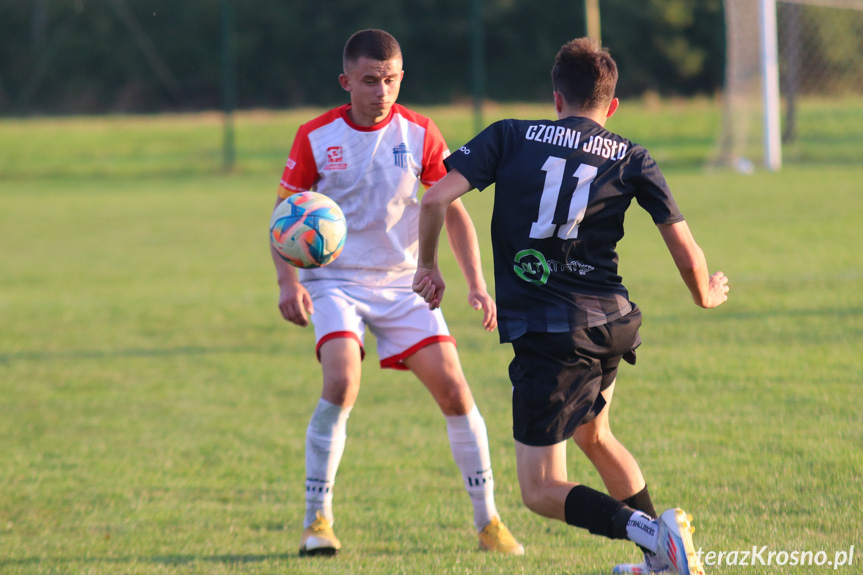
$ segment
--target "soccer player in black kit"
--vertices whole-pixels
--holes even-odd
[[[605,122],[620,105],[614,95],[618,68],[609,53],[593,41],[582,37],[565,44],[557,54],[552,72],[553,94],[558,120],[505,120],[494,123],[444,161],[450,172],[423,196],[419,228],[419,263],[412,287],[432,308],[439,307],[446,286],[437,264],[437,247],[447,205],[469,191],[496,184],[491,228],[500,338],[512,344],[515,356],[508,371],[512,382],[513,422],[518,475],[523,500],[531,511],[609,538],[632,540],[644,550],[645,563],[616,565],[614,573],[664,572],[691,575],[704,573],[692,541],[691,517],[678,507],[656,514],[638,463],[610,431],[608,416],[620,360],[634,364],[642,313],[629,297],[617,272],[616,243],[623,238],[624,215],[633,199],[652,216],[696,305],[712,309],[727,300],[728,280],[721,271],[709,276],[705,257],[677,206],[662,173],[646,149],[604,128]],[[592,463],[605,483],[607,494],[567,480],[566,442],[571,436]]]

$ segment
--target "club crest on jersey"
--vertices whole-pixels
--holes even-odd
[[[406,144],[402,143],[397,146],[393,148],[394,162],[397,167],[404,168],[408,168],[408,156],[410,152]]]
[[[343,148],[340,146],[327,147],[327,163],[323,169],[326,170],[343,170],[347,168],[347,164],[344,162],[343,153]]]

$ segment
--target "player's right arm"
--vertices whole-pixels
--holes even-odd
[[[314,312],[310,294],[300,282],[296,269],[279,256],[275,249],[271,245],[270,250],[276,270],[278,283],[280,292],[278,305],[283,318],[290,322],[305,328],[309,322],[308,315]],[[275,204],[274,211],[284,199],[279,195]]]
[[[299,129],[293,142],[279,188],[274,210],[288,197],[294,193],[311,189],[318,177],[317,169],[312,149],[308,137],[309,125],[303,125]],[[280,293],[278,307],[285,320],[305,328],[309,323],[308,314],[313,313],[313,305],[309,293],[299,281],[297,270],[280,257],[271,245],[271,254],[276,270]]]
[[[720,271],[709,275],[706,259],[702,249],[697,244],[686,222],[682,221],[672,224],[665,224],[657,226],[668,248],[684,282],[688,288],[695,303],[703,308],[711,308],[719,306],[728,299],[728,278]]]

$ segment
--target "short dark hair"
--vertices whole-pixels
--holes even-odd
[[[562,46],[556,56],[552,72],[553,90],[561,94],[566,103],[586,111],[598,109],[608,105],[614,97],[618,76],[617,65],[607,50],[601,47],[599,43],[589,38],[576,38]]]
[[[346,69],[348,62],[354,62],[363,56],[378,61],[388,61],[402,56],[400,46],[396,39],[386,31],[374,29],[368,29],[356,32],[346,42],[343,53],[343,64]]]

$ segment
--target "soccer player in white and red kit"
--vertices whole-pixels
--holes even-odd
[[[474,508],[474,520],[481,548],[508,554],[523,554],[524,550],[500,520],[494,503],[493,482],[485,423],[476,406],[461,367],[454,343],[440,310],[432,310],[410,289],[417,263],[419,202],[417,194],[420,183],[429,188],[447,173],[442,160],[450,153],[440,132],[431,120],[396,103],[403,74],[401,49],[393,36],[381,30],[362,30],[346,42],[340,85],[350,93],[350,103],[325,113],[298,128],[280,185],[277,205],[291,194],[314,189],[337,202],[345,214],[349,233],[342,254],[326,267],[298,271],[272,252],[280,286],[279,309],[286,320],[300,326],[308,326],[310,314],[315,329],[317,354],[323,370],[323,393],[306,431],[306,510],[300,555],[333,555],[342,547],[333,530],[333,485],[345,445],[347,420],[359,392],[365,328],[376,336],[381,367],[412,371],[430,392],[445,416],[450,444]],[[497,326],[496,307],[483,279],[475,227],[460,201],[447,210],[446,226],[460,266],[469,286],[469,304],[483,312],[483,326],[490,332]]]

